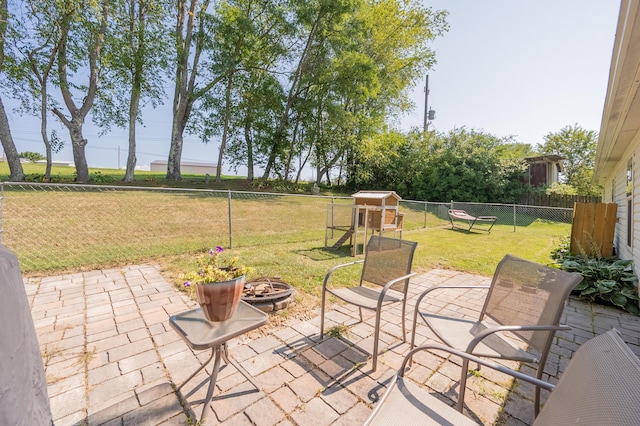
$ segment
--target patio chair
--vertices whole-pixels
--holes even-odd
[[[327,292],[342,300],[359,308],[360,323],[363,319],[362,308],[376,311],[373,356],[373,371],[376,371],[380,323],[380,319],[383,308],[395,303],[402,303],[402,321],[403,341],[406,341],[405,313],[406,309],[406,302],[409,279],[416,274],[411,272],[414,253],[417,243],[408,241],[378,236],[373,235],[368,242],[364,260],[360,260],[336,266],[329,270],[324,279],[322,294],[320,338],[324,337],[325,308]],[[330,288],[328,284],[331,276],[337,269],[363,263],[359,285],[345,288]]]
[[[413,320],[411,347],[414,348],[418,315],[422,318],[430,329],[448,346],[481,357],[495,358],[538,363],[536,378],[541,379],[550,347],[557,330],[570,330],[569,326],[559,325],[566,301],[571,291],[583,278],[582,276],[546,266],[510,255],[506,255],[497,266],[490,286],[437,286],[424,291],[417,299]],[[470,289],[482,288],[488,291],[478,319],[459,318],[439,315],[419,310],[421,303],[434,292],[449,289]],[[462,412],[469,361],[465,359],[462,364],[461,378],[459,388],[458,410]],[[535,410],[537,415],[539,408],[540,388],[535,389]],[[539,356],[535,355],[524,349],[534,349]],[[523,341],[520,345],[515,342],[513,336]]]
[[[640,380],[640,361],[621,338],[617,330],[613,329],[585,342],[574,354],[566,369],[555,386],[551,384],[467,353],[436,344],[422,346],[409,352],[389,387],[367,420],[364,425],[381,425],[400,424],[404,426],[417,425],[464,425],[477,423],[435,397],[406,377],[405,372],[408,362],[416,352],[437,350],[447,352],[496,370],[548,390],[552,391],[540,413],[533,422],[533,426],[580,424],[598,426],[602,425],[633,426],[640,424],[640,406],[637,387]]]
[[[475,229],[483,231],[490,233],[494,225],[497,220],[497,216],[473,216],[469,214],[464,210],[453,209],[449,209],[448,212],[452,228],[454,229],[459,221],[466,221],[468,227],[467,232],[471,232],[471,229],[475,226]],[[483,223],[490,226],[488,228],[484,227],[479,227],[475,225],[480,223]]]

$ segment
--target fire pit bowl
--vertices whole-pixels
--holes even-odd
[[[295,293],[295,289],[290,285],[280,279],[280,277],[258,277],[246,282],[243,292],[242,300],[265,312],[270,312],[286,308],[291,302]]]

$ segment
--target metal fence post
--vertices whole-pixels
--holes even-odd
[[[426,202],[424,202],[424,219],[423,228],[425,228],[426,230],[427,224],[427,211],[428,203]]]
[[[514,234],[516,231],[516,226],[517,222],[516,213],[516,204],[513,204],[513,216],[514,230]]]
[[[229,233],[229,248],[231,249],[233,248],[232,241],[232,215],[231,200],[232,198],[231,191],[229,188],[228,193],[228,213]]]

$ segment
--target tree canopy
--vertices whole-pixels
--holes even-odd
[[[563,169],[561,183],[575,188],[575,193],[583,195],[597,195],[601,194],[601,189],[592,183],[593,172],[598,139],[598,135],[595,131],[587,130],[576,124],[572,126],[566,126],[556,132],[551,132],[544,136],[544,143],[537,145],[538,153],[545,155],[556,154],[563,157]],[[558,189],[554,192],[572,192],[569,190],[563,190]]]
[[[406,198],[448,202],[452,200],[461,200],[473,202],[516,202],[525,189],[521,178],[525,170],[523,159],[532,152],[523,144],[515,144],[510,137],[502,138],[479,131],[459,128],[446,133],[429,132],[425,134],[416,130],[406,135],[396,132],[391,132],[371,137],[360,149],[356,172],[358,185],[366,188],[393,189]]]

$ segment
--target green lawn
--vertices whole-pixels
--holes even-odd
[[[142,262],[160,262],[179,285],[179,272],[194,268],[193,254],[217,245],[229,247],[227,193],[123,190],[96,190],[49,187],[45,189],[7,187],[2,205],[3,243],[17,254],[26,273],[48,274]],[[323,277],[328,269],[336,264],[354,261],[347,246],[336,252],[324,248],[324,230],[326,213],[330,198],[233,193],[233,252],[255,270],[255,275],[279,276],[304,292],[319,296]],[[425,220],[423,211],[406,209],[407,229],[402,238],[418,242],[413,270],[423,272],[436,268],[446,268],[489,276],[502,257],[508,253],[542,263],[550,263],[550,253],[570,231],[570,224],[531,219],[515,230],[512,225],[496,225],[491,233],[451,230],[448,222],[429,213]],[[137,185],[164,186],[164,173],[139,172]],[[122,178],[124,171],[91,169],[92,174]],[[53,173],[71,180],[75,169],[68,167],[55,167]],[[184,186],[188,186],[189,178],[200,182],[191,186],[213,188],[213,184],[205,185],[203,176],[185,177]],[[25,172],[34,177],[44,166],[25,164]],[[355,278],[356,273],[335,277],[342,282]],[[228,184],[247,181],[239,179],[224,178]],[[0,177],[7,172],[5,163],[0,163]],[[428,228],[421,228],[424,219]]]
[[[519,227],[514,234],[512,226],[496,226],[491,234],[481,233],[468,233],[444,227],[410,231],[403,234],[404,239],[418,242],[414,263],[414,271],[421,273],[436,268],[457,270],[487,276],[492,275],[497,263],[508,253],[545,264],[551,262],[550,253],[570,231],[570,225],[539,222],[535,222],[525,228]],[[348,247],[343,247],[338,253],[324,248],[323,240],[294,243],[276,243],[268,245],[248,246],[233,250],[247,264],[255,268],[255,276],[280,276],[284,280],[307,293],[317,296],[321,294],[322,279],[329,268],[337,264],[350,262],[356,259],[349,255]],[[176,278],[179,272],[193,266],[186,256],[177,256],[165,265]],[[337,283],[350,283],[358,277],[359,268],[351,268],[335,277]]]

